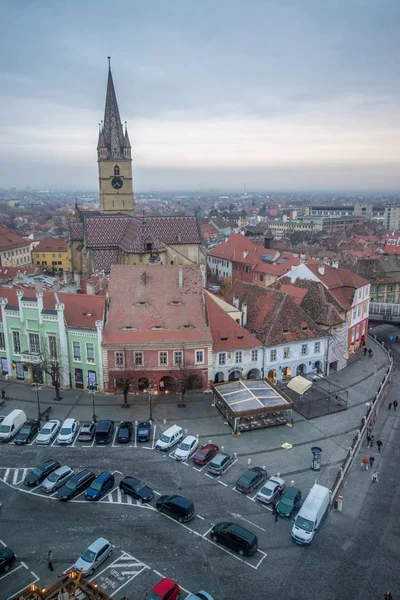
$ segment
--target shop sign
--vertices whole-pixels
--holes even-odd
[[[228,371],[228,373],[233,373],[231,372],[238,371],[243,372],[243,369],[245,369],[241,366],[234,366],[236,367],[231,367]]]

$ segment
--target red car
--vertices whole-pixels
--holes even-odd
[[[193,457],[193,462],[201,466],[207,464],[219,451],[219,447],[214,444],[205,444],[197,451]]]
[[[147,595],[145,600],[178,600],[181,591],[179,586],[175,582],[167,578],[163,578]]]

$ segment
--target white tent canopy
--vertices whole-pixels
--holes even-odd
[[[291,379],[287,387],[295,392],[300,395],[302,395],[308,390],[312,387],[313,384],[307,379],[299,375]]]

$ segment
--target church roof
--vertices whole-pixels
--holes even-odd
[[[146,221],[151,230],[157,238],[165,244],[173,245],[178,244],[201,244],[202,242],[200,229],[196,216],[190,216],[181,217],[169,216],[159,217],[147,216]]]
[[[132,227],[133,223],[130,223],[125,232],[125,234],[121,240],[119,246],[123,251],[130,253],[149,253],[149,244],[152,252],[162,252],[166,249],[156,236],[154,232],[148,223],[144,218],[138,230],[135,222],[135,228]]]
[[[93,216],[87,213],[84,220],[85,226],[85,235],[87,247],[99,248],[110,247],[117,247],[123,237],[128,226],[132,220],[128,215],[97,215]]]
[[[106,249],[97,249],[92,251],[93,257],[94,266],[95,270],[109,272],[112,265],[118,264],[118,257],[119,253],[118,249],[112,248]]]
[[[105,109],[103,130],[104,140],[110,154],[109,155],[111,159],[120,159],[124,157],[123,151],[124,145],[124,137],[115,90],[111,70],[109,67],[107,88]]]

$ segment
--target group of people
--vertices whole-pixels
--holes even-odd
[[[368,351],[368,354],[370,358],[373,356],[373,352],[371,348],[368,349],[365,345],[364,350],[364,355],[365,357]]]

